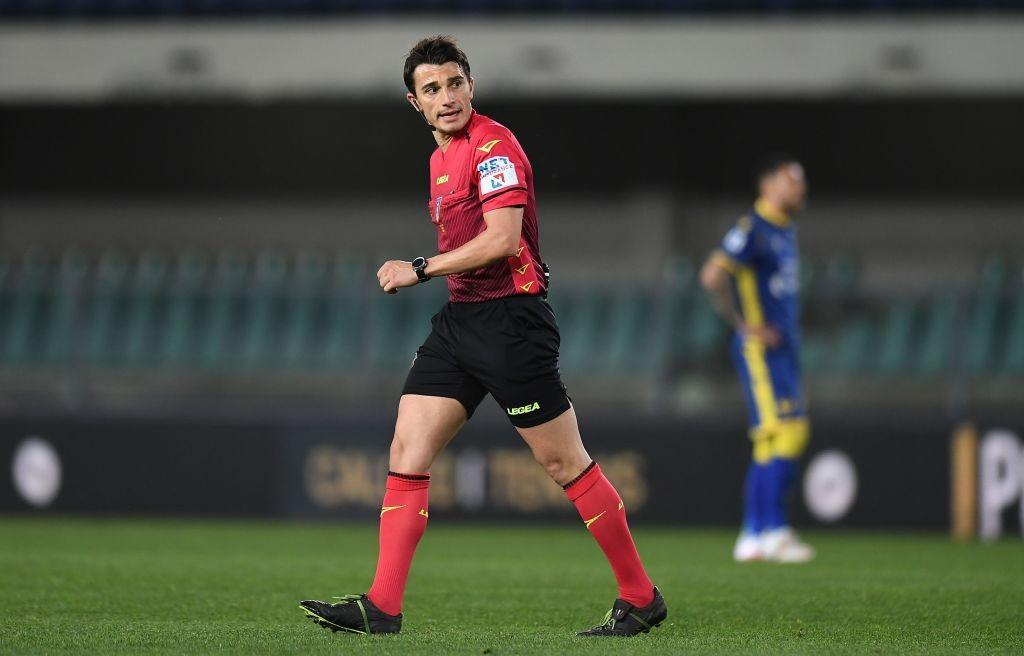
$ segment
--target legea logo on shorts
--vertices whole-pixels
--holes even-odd
[[[532,404],[514,408],[507,408],[508,415],[513,416],[525,414],[535,411],[540,409],[539,401]]]

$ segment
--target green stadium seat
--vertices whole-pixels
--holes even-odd
[[[719,352],[723,343],[728,337],[729,332],[723,320],[718,315],[709,298],[701,291],[696,291],[689,304],[689,319],[687,323],[690,333],[688,355],[691,360],[704,360]]]
[[[948,370],[952,353],[957,309],[957,296],[949,292],[942,292],[930,299],[925,321],[924,331],[921,340],[921,346],[915,369],[918,375],[928,377],[939,375]]]
[[[1007,324],[1005,342],[1006,346],[1002,366],[1002,372],[1012,376],[1024,376],[1024,287],[1017,290]]]
[[[192,251],[184,251],[178,255],[170,272],[166,302],[167,306],[165,328],[159,349],[160,359],[166,366],[184,366],[198,361],[199,323],[204,305],[200,296],[205,289],[209,275],[210,264],[208,256],[200,252]]]
[[[205,294],[205,315],[201,323],[199,361],[204,368],[217,369],[237,363],[239,356],[240,319],[243,289],[248,281],[249,261],[243,253],[232,249],[226,249],[218,253],[213,271],[210,285]]]
[[[281,333],[281,318],[284,305],[283,292],[288,273],[288,262],[286,256],[276,252],[261,252],[256,257],[251,281],[242,296],[243,306],[242,308],[240,361],[243,366],[254,367],[270,364],[281,352],[273,346]]]
[[[678,290],[689,290],[695,285],[697,273],[697,270],[693,260],[689,256],[683,255],[677,255],[666,262],[664,277],[666,285]]]
[[[5,354],[5,348],[10,327],[10,319],[12,314],[13,296],[11,289],[12,267],[10,257],[6,254],[0,253],[0,362]]]
[[[45,342],[43,346],[43,360],[52,364],[65,363],[73,354],[76,336],[75,329],[83,285],[89,269],[89,264],[85,255],[78,249],[68,249],[61,256],[55,284],[49,285],[48,295],[50,299],[47,315],[43,317],[42,331],[45,336]]]
[[[33,337],[39,324],[39,309],[42,304],[41,298],[49,273],[50,263],[44,254],[38,251],[29,251],[22,257],[16,270],[12,276],[9,304],[10,314],[8,322],[7,339],[3,349],[3,360],[11,364],[25,363],[33,359],[34,342]]]
[[[651,336],[655,304],[649,292],[643,289],[632,289],[618,292],[610,310],[610,320],[603,364],[603,370],[609,373],[651,373],[652,363],[649,353],[652,349]]]
[[[600,347],[600,342],[604,302],[601,291],[590,288],[582,288],[559,294],[556,309],[556,316],[562,318],[561,335],[560,363],[563,370],[574,374],[594,371],[598,365],[597,351]]]
[[[86,338],[84,356],[85,360],[93,364],[108,364],[113,360],[118,344],[118,315],[128,268],[127,260],[122,254],[114,251],[105,251],[100,255],[94,276],[88,304]]]
[[[366,356],[365,341],[368,308],[367,299],[374,292],[381,294],[365,260],[344,254],[339,254],[334,257],[329,279],[323,302],[325,317],[318,364],[329,370],[348,369],[364,365]]]
[[[689,354],[689,332],[687,322],[689,315],[689,309],[692,303],[693,293],[686,289],[674,289],[668,291],[664,302],[662,331],[664,335],[663,340],[663,346],[660,347],[664,354],[661,360],[666,368],[672,369],[681,364]]]
[[[877,370],[882,375],[891,376],[907,372],[910,368],[912,354],[916,305],[913,299],[896,298],[889,301],[885,320],[880,333],[880,339],[876,364]]]
[[[804,298],[808,295],[814,293],[816,285],[818,281],[818,267],[814,260],[810,258],[801,258],[800,265],[800,292]]]
[[[671,369],[685,350],[684,341],[685,331],[680,328],[685,315],[685,299],[696,285],[696,269],[692,259],[682,254],[666,261],[660,288],[651,300],[649,342],[642,351],[640,368],[647,371],[666,371]]]
[[[870,320],[863,317],[856,317],[845,322],[839,332],[834,353],[833,371],[841,375],[854,375],[863,373],[869,360],[870,349],[875,337]]]
[[[287,368],[302,367],[314,366],[316,354],[315,349],[316,324],[328,271],[327,260],[322,254],[313,252],[301,252],[295,257],[284,312],[284,321],[280,364]]]
[[[731,336],[731,330],[720,317],[698,280],[697,270],[685,259],[674,265],[687,273],[683,275],[677,275],[673,284],[661,294],[662,299],[651,303],[660,306],[656,315],[658,321],[664,322],[664,326],[656,329],[653,335],[662,335],[663,345],[653,347],[662,354],[661,362],[668,370],[697,363],[709,365],[720,359]]]
[[[995,355],[1002,291],[1007,275],[1007,268],[1004,260],[996,255],[987,259],[982,265],[977,286],[978,291],[973,303],[967,331],[966,356],[966,364],[969,372],[976,373],[992,369],[995,364]]]
[[[409,321],[405,331],[405,338],[401,350],[401,354],[407,354],[410,361],[431,330],[431,318],[442,309],[448,298],[447,282],[443,279],[438,279],[410,290],[407,295],[412,295]]]
[[[806,334],[802,336],[800,355],[801,366],[803,370],[812,375],[827,371],[829,362],[832,352],[827,336],[818,334]]]
[[[157,341],[162,322],[160,312],[163,299],[162,295],[168,272],[168,265],[165,257],[158,252],[149,250],[140,254],[131,273],[128,291],[123,346],[119,361],[128,366],[152,365],[158,361]]]
[[[835,254],[829,258],[825,266],[824,279],[823,283],[829,294],[843,296],[853,293],[859,285],[861,273],[861,267],[857,259],[848,254]]]

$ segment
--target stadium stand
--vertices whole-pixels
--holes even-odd
[[[446,300],[443,284],[388,297],[375,292],[370,261],[345,254],[264,251],[251,254],[228,248],[212,254],[189,250],[169,255],[152,249],[130,254],[109,250],[91,257],[74,247],[54,256],[36,250],[0,256],[0,353],[4,367],[176,369],[198,373],[267,370],[402,372],[408,365],[434,311]],[[994,256],[983,261],[973,287],[918,295],[864,296],[858,283],[860,271],[854,256],[842,254],[812,263],[805,277],[805,367],[812,376],[937,379],[949,373],[961,339],[966,368],[977,377],[1024,376],[1024,284],[1011,276],[1006,258]],[[595,377],[624,375],[659,378],[698,368],[719,369],[728,334],[694,281],[694,259],[680,256],[666,263],[665,285],[655,288],[611,288],[589,284],[556,285],[551,297],[563,329],[563,368]]]

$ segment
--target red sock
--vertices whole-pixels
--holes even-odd
[[[391,615],[397,615],[401,611],[404,591],[415,549],[426,528],[428,514],[429,474],[400,474],[389,471],[380,518],[379,543],[379,557],[374,581],[367,596],[379,609]]]
[[[564,488],[568,497],[574,504],[611,565],[619,588],[619,597],[639,608],[646,606],[653,600],[653,584],[644,569],[636,549],[627,524],[625,510],[618,493],[593,461],[584,472]]]

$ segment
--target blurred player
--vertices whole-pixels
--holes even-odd
[[[808,442],[809,430],[801,388],[799,357],[799,260],[796,229],[792,218],[805,204],[807,186],[802,165],[791,156],[778,154],[766,158],[757,171],[759,196],[752,210],[726,234],[720,248],[712,253],[701,270],[700,279],[720,315],[735,329],[730,351],[745,394],[749,412],[749,434],[753,444],[753,458],[745,480],[744,524],[734,550],[736,561],[767,560],[781,562],[805,562],[813,558],[815,550],[801,542],[788,523],[787,500],[796,478],[797,462]]]
[[[325,628],[363,633],[392,633],[400,631],[404,590],[416,546],[427,526],[429,466],[490,392],[553,480],[561,485],[610,562],[620,593],[602,624],[580,634],[591,636],[628,636],[649,631],[667,617],[664,599],[648,578],[632,540],[621,498],[582,445],[575,414],[558,373],[559,331],[546,300],[547,282],[538,246],[538,226],[531,164],[510,130],[473,110],[474,82],[466,56],[448,36],[421,40],[407,55],[404,71],[408,102],[430,126],[438,147],[431,156],[429,216],[437,231],[440,255],[385,262],[377,274],[382,289],[389,294],[445,276],[451,299],[432,320],[433,330],[419,350],[402,392],[390,455],[390,469],[380,517],[379,556],[374,583],[367,594],[345,596],[336,605],[312,600],[300,602],[309,617]]]

